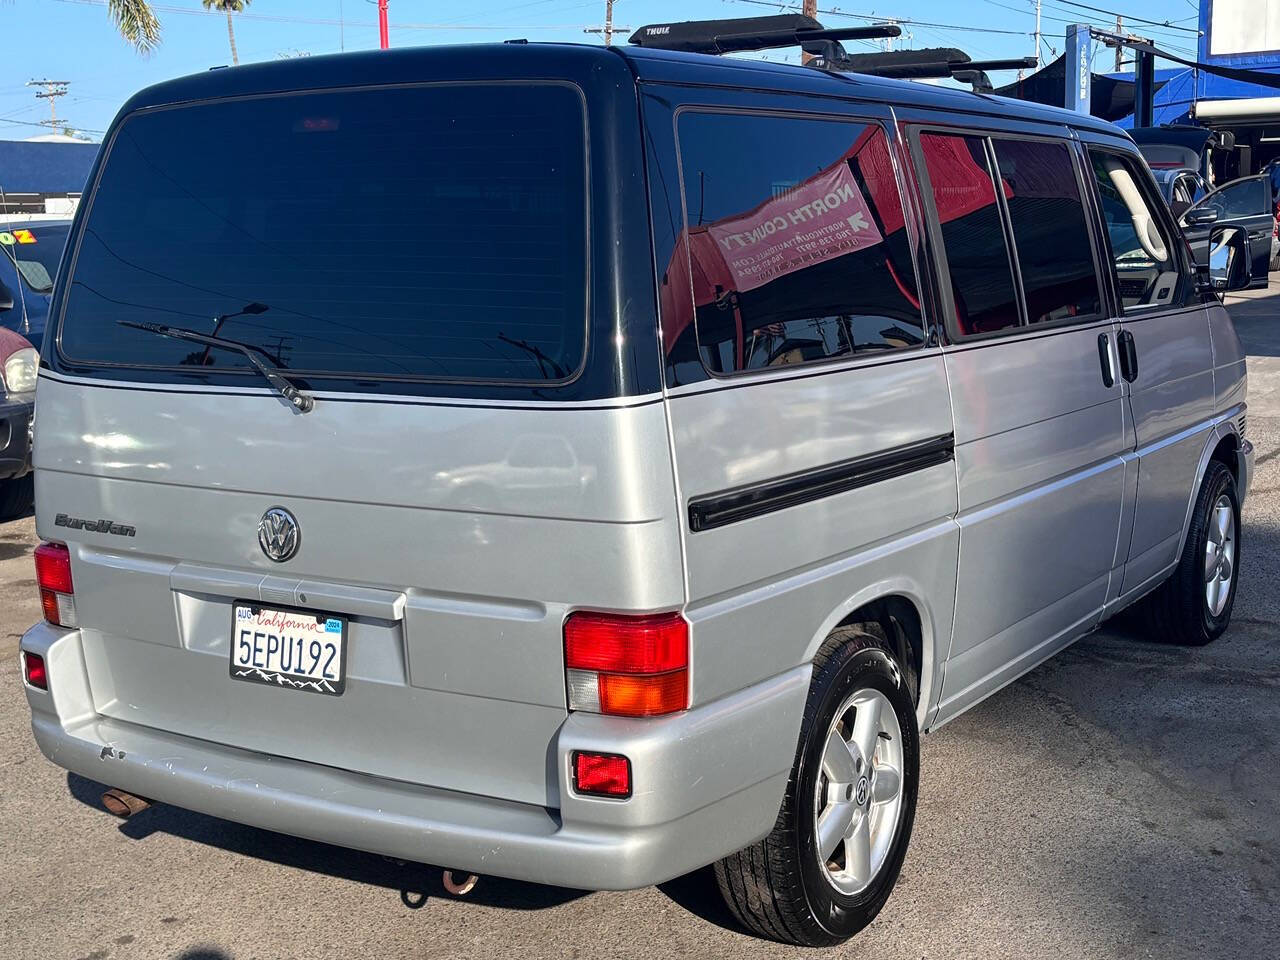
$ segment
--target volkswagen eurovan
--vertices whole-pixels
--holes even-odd
[[[1203,645],[1227,628],[1239,577],[1241,504],[1250,482],[1245,360],[1219,291],[1249,284],[1247,237],[1218,232],[1214,269],[1198,270],[1138,151],[1122,131],[1092,118],[954,89],[659,50],[516,44],[318,57],[210,72],[139,92],[113,122],[68,239],[40,362],[35,439],[37,571],[45,619],[20,641],[35,741],[52,762],[109,786],[108,807],[125,815],[153,800],[268,829],[460,871],[591,889],[644,887],[711,864],[730,909],[754,933],[805,945],[837,944],[875,918],[899,876],[915,814],[921,739],[1138,600],[1155,638]]]

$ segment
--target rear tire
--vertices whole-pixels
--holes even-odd
[[[33,474],[29,473],[22,477],[0,481],[0,520],[9,520],[23,515],[30,511],[34,502],[34,493]]]
[[[885,642],[855,626],[834,630],[815,657],[813,678],[803,719],[795,761],[775,826],[768,837],[714,864],[717,883],[730,910],[743,926],[761,937],[803,946],[832,946],[845,941],[875,919],[891,893],[905,857],[915,814],[919,756],[914,702],[903,673]]]
[[[1203,646],[1220,636],[1229,625],[1239,578],[1240,552],[1240,507],[1234,477],[1222,462],[1211,461],[1201,485],[1182,555],[1173,574],[1141,604],[1149,639],[1178,645]]]

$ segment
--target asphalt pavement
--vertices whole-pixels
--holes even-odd
[[[1263,294],[1233,300],[1232,310],[1251,357],[1249,430],[1260,464],[1244,515],[1240,585],[1232,629],[1209,648],[1190,650],[1154,645],[1110,624],[924,740],[919,806],[914,837],[897,890],[876,922],[834,956],[903,960],[1129,958],[1247,960],[1280,957],[1280,605],[1276,592],[1280,532],[1280,284]],[[45,762],[32,740],[16,657],[18,637],[39,616],[32,571],[33,522],[29,517],[0,526],[0,811],[0,958],[89,960],[270,958],[601,957],[811,957],[819,954],[752,939],[737,930],[719,903],[708,871],[630,893],[585,893],[486,878],[466,900],[445,895],[438,871],[243,827],[160,804],[124,823],[100,810],[101,786]]]

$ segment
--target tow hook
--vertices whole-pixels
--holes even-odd
[[[474,874],[466,874],[461,871],[445,869],[443,873],[442,881],[444,887],[450,894],[460,897],[465,896],[471,892],[478,883],[479,877]]]

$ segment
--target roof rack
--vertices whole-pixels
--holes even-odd
[[[760,50],[822,43],[831,45],[838,53],[843,53],[839,40],[887,38],[901,36],[901,27],[894,24],[878,24],[868,26],[828,29],[815,19],[804,15],[794,14],[721,20],[691,21],[647,25],[636,30],[627,42],[638,46],[676,51],[718,55],[733,52]]]
[[[716,55],[728,53],[798,46],[811,57],[806,65],[835,73],[855,73],[904,79],[951,78],[972,85],[974,92],[994,92],[987,70],[1036,68],[1035,57],[976,61],[957,48],[938,48],[849,55],[839,40],[900,37],[901,27],[892,23],[829,30],[813,17],[796,14],[719,20],[691,21],[645,25],[634,32],[627,42],[642,47]]]
[[[819,58],[809,64],[832,72],[855,73],[901,79],[950,78],[972,85],[974,92],[991,93],[994,89],[986,71],[1008,69],[1032,69],[1036,67],[1035,57],[982,60],[972,60],[962,51],[956,48],[927,48],[923,49],[877,53],[848,55],[842,60]]]

